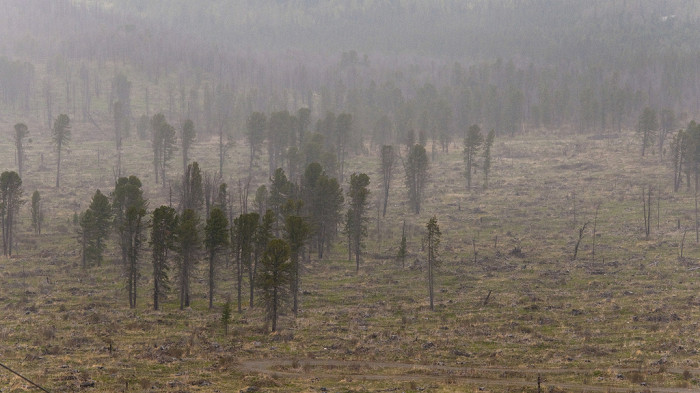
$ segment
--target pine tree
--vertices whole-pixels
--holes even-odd
[[[0,176],[0,226],[2,226],[3,250],[3,255],[11,257],[14,238],[14,230],[16,218],[20,207],[24,202],[21,198],[23,194],[22,181],[18,174],[13,171],[5,171]]]
[[[670,147],[671,152],[670,156],[674,172],[674,192],[678,192],[683,181],[683,173],[687,172],[688,160],[688,155],[687,151],[689,150],[688,141],[688,136],[685,130],[679,130],[673,137]]]
[[[261,185],[257,188],[254,200],[254,206],[258,215],[262,216],[267,209],[268,201],[268,193],[266,185]]]
[[[246,137],[247,138],[250,150],[249,169],[249,173],[252,173],[252,169],[256,154],[260,154],[261,147],[265,138],[265,131],[267,127],[267,122],[266,117],[263,113],[257,112],[253,112],[248,118],[246,124],[247,128]]]
[[[145,207],[141,206],[131,205],[126,211],[124,224],[127,241],[127,289],[129,293],[129,300],[130,308],[135,308],[137,303],[137,297],[138,279],[140,278],[139,263],[140,252],[144,241],[144,223],[143,219],[146,213]]]
[[[114,225],[117,230],[123,265],[127,266],[128,260],[130,253],[130,248],[133,243],[131,229],[127,224],[127,211],[132,207],[138,211],[146,208],[147,203],[143,196],[142,184],[138,177],[133,176],[119,178],[111,195],[114,221]]]
[[[483,188],[486,189],[488,188],[488,177],[490,172],[491,166],[491,149],[494,143],[495,133],[494,129],[491,129],[488,134],[485,141],[484,145],[483,156],[483,163],[482,167],[484,175],[484,179]]]
[[[91,203],[88,209],[91,213],[90,215],[94,221],[92,224],[89,236],[94,238],[95,253],[87,260],[88,264],[94,263],[99,266],[103,260],[103,253],[106,246],[105,241],[109,233],[112,223],[112,208],[110,203],[108,197],[101,193],[98,188],[93,196]]]
[[[369,194],[370,192],[368,188],[370,181],[368,176],[363,173],[352,173],[350,180],[350,186],[348,192],[348,196],[350,199],[350,205],[347,214],[345,229],[350,241],[349,248],[355,255],[356,269],[359,273],[359,268],[364,239],[367,235],[367,221],[366,214]]]
[[[293,310],[295,317],[298,312],[298,296],[300,289],[300,278],[301,274],[300,257],[302,250],[305,245],[310,234],[310,227],[304,218],[296,215],[288,215],[285,220],[285,239],[290,247],[290,251],[292,267],[292,284],[291,289],[293,297]]]
[[[224,328],[224,333],[227,337],[228,333],[228,329],[232,318],[232,314],[231,305],[230,301],[226,301],[222,309],[221,320],[222,324]]]
[[[60,114],[55,120],[53,126],[53,141],[56,146],[57,152],[57,165],[56,186],[58,189],[60,182],[61,153],[64,147],[67,147],[70,142],[71,136],[71,129],[69,116],[65,114]]]
[[[404,220],[402,231],[402,236],[401,240],[397,254],[397,259],[402,262],[401,263],[402,268],[406,267],[405,266],[405,261],[407,254],[407,241],[405,232],[406,226],[405,222]]]
[[[153,160],[156,184],[158,183],[160,174],[160,180],[164,186],[166,183],[166,170],[173,155],[176,148],[176,132],[173,126],[167,123],[163,114],[157,113],[151,120],[151,127],[153,139],[152,145],[154,156]]]
[[[44,218],[43,214],[40,194],[36,189],[32,195],[31,207],[32,221],[32,227],[37,235],[41,235],[41,227]]]
[[[170,252],[174,250],[177,241],[178,217],[175,209],[167,206],[161,206],[154,210],[152,216],[150,243],[152,251],[153,279],[153,304],[154,310],[159,310],[160,301],[169,288],[169,265],[168,261]]]
[[[382,217],[386,216],[386,211],[387,207],[391,181],[393,177],[393,169],[395,158],[395,154],[392,145],[383,145],[381,151],[381,162],[382,184],[383,192],[384,196],[383,201],[383,206]]]
[[[307,166],[302,181],[302,190],[301,190],[304,212],[305,216],[309,217],[309,221],[314,237],[313,241],[317,250],[319,258],[323,258],[324,249],[328,248],[333,239],[337,233],[337,227],[343,217],[341,211],[343,206],[344,200],[342,189],[335,178],[329,178],[319,163],[312,163]]]
[[[408,191],[409,203],[414,213],[419,214],[422,200],[428,178],[428,160],[425,148],[419,144],[415,144],[410,150],[405,164],[406,182],[406,187]]]
[[[188,162],[189,158],[189,152],[195,141],[196,137],[196,131],[194,127],[194,123],[189,118],[184,123],[181,130],[181,145],[183,160],[183,172],[187,171]]]
[[[237,299],[238,313],[242,312],[242,285],[244,268],[251,266],[251,260],[254,249],[254,238],[260,216],[254,212],[250,213],[242,214],[234,220],[231,231],[231,244],[233,248],[236,265],[237,287]]]
[[[201,171],[197,162],[195,161],[187,166],[187,168],[183,177],[182,186],[181,207],[183,210],[187,209],[191,209],[196,212],[202,209],[204,202],[204,191]]]
[[[78,232],[81,249],[81,265],[83,269],[87,269],[91,261],[97,259],[97,249],[95,245],[95,238],[93,234],[95,231],[95,222],[94,211],[88,209],[79,216],[79,228]]]
[[[273,237],[273,229],[275,221],[275,215],[269,208],[262,217],[261,215],[260,221],[255,228],[252,239],[253,243],[253,256],[246,268],[247,268],[249,274],[250,292],[250,307],[252,308],[254,304],[254,288],[256,281],[257,273],[257,269],[260,259],[267,248],[269,242]]]
[[[18,173],[21,179],[23,175],[25,153],[24,144],[24,140],[29,133],[28,128],[25,123],[17,123],[14,127],[15,132],[14,136],[14,140],[16,151],[16,155],[18,167]]]
[[[205,227],[205,246],[208,252],[209,262],[209,309],[213,308],[213,300],[215,280],[215,262],[217,254],[222,250],[222,248],[228,245],[228,220],[224,211],[217,207],[212,209]]]
[[[341,113],[336,119],[335,131],[336,141],[336,156],[338,160],[339,174],[339,182],[342,183],[344,179],[345,160],[352,131],[352,115],[347,113]]]
[[[656,114],[656,111],[648,107],[646,107],[640,115],[637,126],[637,132],[641,134],[642,140],[642,156],[644,156],[647,147],[652,145],[654,140],[655,135],[658,129],[658,122]]]
[[[464,150],[463,150],[465,166],[465,174],[468,189],[471,189],[472,169],[475,164],[475,161],[479,150],[484,141],[484,138],[478,125],[471,125],[465,135],[464,142]]]
[[[176,232],[178,241],[177,246],[177,250],[179,254],[178,265],[178,275],[180,310],[190,306],[190,283],[191,277],[194,271],[194,266],[197,261],[201,243],[198,227],[199,220],[195,212],[191,209],[185,209],[182,215]]]
[[[426,248],[428,253],[427,257],[428,273],[428,280],[430,304],[431,311],[434,310],[434,271],[439,263],[439,250],[441,235],[437,219],[434,215],[425,226],[427,230],[425,240]]]
[[[152,138],[153,162],[155,179],[155,183],[158,184],[159,182],[160,167],[162,152],[162,144],[161,137],[162,139],[161,130],[162,126],[166,121],[165,116],[161,113],[157,113],[151,118],[150,123]]]
[[[278,317],[283,306],[288,300],[288,286],[292,279],[292,263],[289,261],[290,251],[289,245],[283,240],[279,239],[272,239],[269,244],[262,259],[260,275],[258,277],[258,286],[260,293],[260,300],[266,312],[266,320],[271,323],[271,329],[274,333],[277,329],[277,325]]]
[[[219,208],[227,215],[229,208],[229,198],[227,186],[227,182],[219,184],[218,192],[214,206]]]
[[[279,228],[278,223],[282,218],[282,209],[287,200],[292,196],[294,185],[287,178],[283,169],[277,168],[275,171],[273,177],[269,180],[271,181],[269,193],[269,197],[267,201],[268,207],[273,211],[275,220],[274,223],[275,233],[279,234]]]

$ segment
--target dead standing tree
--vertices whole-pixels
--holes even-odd
[[[644,219],[645,239],[649,240],[651,228],[652,203],[652,188],[650,185],[646,191],[644,187],[642,190],[643,210]]]
[[[597,220],[600,207],[600,203],[599,202],[596,206],[593,224],[592,235],[592,250],[591,254],[593,262],[595,262],[595,250],[597,231]]]
[[[393,175],[393,169],[395,158],[395,154],[392,145],[383,145],[381,151],[381,172],[382,176],[383,200],[383,204],[382,217],[385,216],[387,207],[390,187],[391,182]]]
[[[426,226],[427,231],[424,240],[427,246],[428,255],[427,256],[428,279],[430,306],[430,310],[434,311],[434,271],[439,262],[439,247],[441,238],[441,234],[437,219],[434,215],[429,221]]]
[[[578,251],[582,240],[585,233],[586,227],[588,226],[589,222],[587,222],[583,224],[583,225],[578,231],[578,239],[575,245],[572,260],[576,260]]]

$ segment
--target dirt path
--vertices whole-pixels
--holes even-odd
[[[329,379],[350,378],[366,380],[419,381],[445,381],[449,379],[460,380],[483,386],[504,386],[537,387],[536,374],[543,376],[543,391],[551,385],[570,391],[603,392],[635,392],[682,393],[698,392],[697,389],[640,386],[636,388],[602,385],[588,385],[568,383],[558,383],[547,376],[554,375],[592,373],[590,369],[485,368],[466,367],[438,365],[427,365],[404,363],[318,359],[288,360],[264,359],[262,360],[245,360],[241,362],[242,371],[248,373],[274,374],[278,376],[293,378],[325,378]],[[507,374],[501,377],[480,377],[485,373]],[[637,369],[621,369],[612,369],[620,373],[640,370]],[[668,369],[669,373],[680,373],[684,370]],[[532,376],[532,378],[524,378],[523,374]],[[694,370],[693,374],[699,374],[700,370]],[[384,368],[391,372],[380,372]],[[512,374],[513,378],[506,375]]]

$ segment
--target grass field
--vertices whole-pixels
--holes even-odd
[[[269,335],[258,307],[235,314],[229,334],[225,336],[220,321],[220,305],[235,292],[233,267],[221,265],[214,312],[207,309],[205,264],[201,262],[193,289],[193,307],[180,312],[173,292],[161,311],[151,311],[148,252],[144,253],[138,308],[130,311],[116,248],[111,244],[105,265],[82,271],[72,215],[85,209],[95,189],[112,191],[113,145],[77,124],[70,153],[65,156],[61,190],[54,189],[55,164],[48,133],[33,132],[24,184],[27,200],[35,188],[42,193],[47,222],[42,236],[31,233],[28,206],[22,209],[16,256],[0,260],[0,361],[52,391],[253,391],[322,391],[456,391],[537,392],[537,373],[543,376],[543,391],[679,391],[698,387],[700,253],[693,223],[694,194],[686,190],[673,194],[671,168],[656,154],[641,158],[638,141],[632,133],[610,138],[533,133],[495,140],[490,188],[466,190],[461,155],[457,145],[431,163],[431,180],[420,216],[409,214],[401,167],[397,169],[386,219],[376,222],[377,208],[372,208],[369,236],[360,272],[356,274],[341,242],[326,260],[315,260],[304,266],[300,317],[283,316],[279,333]],[[436,215],[443,234],[441,264],[436,277],[436,311],[429,311],[421,236],[430,216]],[[130,140],[126,149],[124,171],[141,177],[151,210],[168,200],[168,190],[153,184],[149,145]],[[348,170],[370,175],[373,201],[378,201],[380,182],[377,157],[352,157]],[[226,180],[235,187],[247,165],[247,147],[240,142],[229,151]],[[215,140],[199,140],[190,155],[206,170],[218,169]],[[653,186],[652,232],[648,240],[643,231],[642,188]],[[31,391],[28,383],[0,369],[0,392]],[[410,254],[404,269],[394,260],[405,219]],[[12,144],[5,138],[0,146],[3,169],[15,169]],[[576,260],[571,259],[579,230],[587,222]],[[266,180],[262,159],[256,171],[254,187]],[[171,179],[179,176],[180,160],[174,159]],[[39,170],[40,151],[44,151],[45,170]],[[678,253],[686,231],[682,260]],[[592,232],[596,228],[594,260]]]

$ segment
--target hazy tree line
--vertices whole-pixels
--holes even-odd
[[[171,119],[191,119],[205,135],[219,135],[221,164],[229,137],[244,138],[249,114],[255,111],[279,114],[268,120],[276,126],[285,122],[283,111],[301,107],[309,108],[311,117],[323,118],[327,112],[353,114],[353,131],[336,150],[341,166],[347,149],[362,149],[361,141],[370,141],[377,146],[407,144],[421,133],[431,141],[431,154],[448,149],[472,123],[504,135],[539,127],[563,129],[579,132],[616,132],[624,128],[636,128],[636,119],[645,107],[676,112],[679,119],[700,108],[697,66],[698,52],[684,45],[674,45],[693,27],[698,15],[698,7],[686,2],[587,2],[567,6],[548,0],[518,3],[475,1],[468,5],[451,0],[427,5],[417,1],[357,3],[330,2],[326,4],[260,2],[243,14],[256,14],[257,28],[232,31],[246,25],[229,23],[237,6],[215,2],[200,13],[212,17],[203,24],[187,2],[153,2],[145,6],[121,1],[109,12],[98,3],[89,4],[60,0],[48,6],[36,1],[6,1],[3,34],[16,48],[0,62],[0,87],[4,103],[14,110],[43,114],[50,130],[56,113],[65,113],[73,119],[88,122],[101,129],[113,118],[120,135],[134,124],[143,131],[142,117],[150,118],[157,109]],[[336,21],[313,29],[341,29],[343,25],[368,23],[381,15],[396,15],[407,23],[419,17],[432,18],[434,24],[420,23],[421,28],[450,25],[457,29],[448,37],[421,30],[421,40],[388,34],[398,47],[428,40],[431,56],[403,57],[358,44],[342,46],[362,51],[306,53],[284,58],[259,51],[242,52],[230,43],[265,41],[261,26],[269,24],[272,30],[285,27],[285,39],[306,26],[301,19],[283,21],[277,11],[294,6],[311,20]],[[135,87],[116,67],[137,69],[149,83]],[[107,100],[107,113],[99,113],[93,101]],[[186,25],[190,31],[201,31],[204,39],[180,33]],[[19,22],[30,15],[33,21],[31,32]],[[256,32],[245,41],[229,39],[251,31]],[[165,102],[154,102],[155,90],[165,93]],[[512,41],[495,38],[466,40],[462,37],[505,37],[513,37]],[[271,173],[281,157],[277,154],[271,157]],[[651,38],[637,33],[652,26]],[[293,40],[303,47],[311,38]],[[45,37],[59,37],[59,45]]]
[[[375,146],[401,144],[409,146],[422,136],[430,144],[432,157],[442,151],[447,151],[470,125],[479,124],[500,134],[511,135],[535,128],[558,129],[571,132],[615,133],[625,128],[636,128],[638,116],[647,106],[656,110],[676,112],[679,120],[686,118],[686,113],[698,109],[699,97],[693,81],[698,75],[688,74],[678,90],[689,89],[681,94],[669,96],[648,86],[677,91],[673,86],[663,86],[664,80],[677,79],[678,65],[658,68],[674,76],[659,76],[660,82],[644,81],[637,74],[616,72],[610,74],[594,69],[578,72],[521,67],[512,62],[495,61],[466,66],[459,63],[443,64],[440,73],[429,77],[422,65],[418,65],[419,75],[410,78],[395,69],[376,69],[369,65],[355,64],[341,67],[335,63],[330,63],[324,71],[330,79],[320,85],[318,80],[292,90],[277,84],[267,89],[241,82],[231,85],[216,80],[190,81],[183,78],[179,86],[152,86],[167,92],[165,101],[159,103],[161,113],[180,122],[190,118],[204,136],[216,135],[220,142],[219,156],[223,157],[231,140],[247,138],[250,130],[249,117],[251,112],[270,113],[267,126],[278,130],[298,128],[289,139],[281,131],[279,140],[267,140],[276,154],[269,157],[270,171],[274,170],[285,145],[291,140],[300,141],[313,126],[311,119],[325,119],[318,131],[339,149],[336,153],[342,164],[345,153],[361,150],[363,141]],[[47,118],[47,128],[53,128],[54,112],[60,112],[92,124],[101,131],[112,122],[118,151],[133,123],[140,138],[148,138],[148,121],[157,106],[150,103],[148,87],[125,88],[132,83],[121,72],[109,81],[100,80],[100,69],[84,70],[92,76],[78,78],[65,64],[61,70],[29,85],[29,112],[39,111]],[[325,118],[328,113],[352,113],[352,128],[350,133],[335,132],[331,124],[345,120]],[[108,91],[109,113],[97,113],[89,104],[100,97],[99,84]],[[288,113],[288,107],[307,107],[307,113]],[[136,109],[129,102],[137,95],[142,103]],[[693,73],[695,68],[690,61],[684,68]],[[68,86],[54,86],[57,78]]]
[[[473,1],[443,0],[428,2],[417,0],[386,0],[363,2],[328,1],[324,2],[306,1],[282,2],[264,0],[251,4],[234,4],[223,1],[213,1],[206,7],[196,7],[186,1],[152,1],[147,4],[132,0],[113,3],[114,13],[122,18],[137,16],[147,23],[159,22],[168,27],[177,26],[211,38],[211,45],[234,51],[239,42],[248,42],[252,45],[280,50],[291,47],[328,52],[331,47],[355,48],[364,52],[400,52],[410,48],[436,56],[474,56],[480,58],[492,58],[529,54],[535,62],[554,63],[563,57],[603,64],[617,63],[621,57],[631,63],[635,57],[619,53],[619,44],[624,42],[635,55],[646,50],[652,55],[665,50],[684,38],[678,34],[700,16],[699,6],[682,1],[665,1],[610,2],[599,0],[573,4],[550,0],[516,2],[505,0],[477,0]],[[648,35],[637,34],[644,27],[656,30],[652,34],[668,34],[670,40],[658,46],[648,42]],[[357,31],[354,35],[346,34],[350,25]],[[415,26],[409,32],[400,26]],[[589,40],[582,38],[586,32]]]
[[[17,60],[10,60],[6,57],[0,57],[0,101],[5,105],[20,108],[25,110],[30,108],[30,94],[35,77],[35,71],[34,66],[30,63]]]

